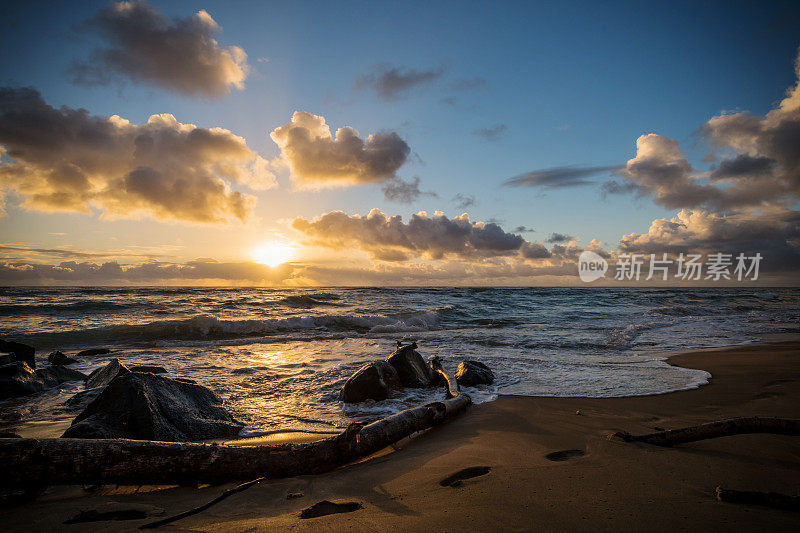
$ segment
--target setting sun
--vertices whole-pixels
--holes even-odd
[[[255,248],[252,253],[253,259],[257,262],[272,267],[274,267],[293,259],[295,251],[293,247],[282,243],[274,242],[269,243],[264,243]]]

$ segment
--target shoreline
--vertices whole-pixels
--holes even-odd
[[[398,446],[400,452],[379,455],[325,474],[265,481],[200,514],[172,524],[173,529],[199,531],[248,531],[268,529],[405,531],[422,529],[590,531],[630,528],[669,531],[698,527],[731,527],[739,529],[794,530],[797,513],[752,506],[721,503],[714,499],[715,486],[796,494],[800,468],[800,443],[796,437],[769,435],[742,435],[697,442],[669,448],[607,440],[613,431],[650,432],[660,428],[670,429],[735,416],[776,416],[800,419],[800,342],[782,342],[685,353],[668,358],[670,363],[709,371],[713,377],[708,386],[658,395],[618,398],[572,398],[501,396],[495,401],[474,406],[462,416]],[[100,526],[116,530],[134,530],[142,523],[198,506],[216,497],[231,484],[218,487],[104,487],[89,494],[78,487],[53,487],[36,502],[3,510],[4,520],[14,530],[62,529],[62,522],[83,510],[109,506],[149,509],[149,519],[71,524],[69,531],[90,531]],[[299,511],[323,500],[362,503],[363,509],[306,520],[298,518]],[[487,474],[464,480],[457,487],[442,487],[439,482],[459,470],[479,466],[491,468]],[[288,500],[290,492],[303,495]]]

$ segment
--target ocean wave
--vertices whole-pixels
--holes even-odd
[[[287,296],[279,300],[276,302],[290,307],[303,308],[311,308],[319,306],[338,306],[342,305],[332,300],[336,300],[339,298],[332,294],[333,298],[327,297],[324,293],[317,295],[295,295]]]
[[[635,339],[640,335],[643,330],[648,329],[648,326],[644,324],[630,324],[626,326],[611,329],[608,334],[607,346],[622,348],[627,348],[632,346]]]
[[[316,300],[320,300],[333,301],[340,300],[343,298],[337,294],[326,292],[319,292],[315,293],[311,293],[306,295]]]
[[[111,301],[85,301],[62,303],[51,302],[47,303],[23,304],[4,304],[0,305],[0,315],[9,315],[38,314],[42,313],[51,314],[75,311],[75,312],[92,313],[114,311],[127,310],[135,306],[128,303],[122,303]]]
[[[678,316],[676,317],[687,316],[700,315],[704,314],[699,306],[687,307],[676,305],[667,306],[656,308],[655,307],[654,312],[661,315],[670,316]]]
[[[213,316],[202,315],[186,319],[156,321],[137,325],[117,324],[83,330],[74,330],[57,334],[73,342],[85,341],[89,343],[101,340],[113,343],[169,341],[182,340],[211,340],[262,337],[303,332],[312,332],[355,333],[359,334],[427,331],[437,328],[439,324],[439,316],[434,312],[426,312],[402,318],[398,318],[381,315],[326,315],[263,319],[226,320]]]

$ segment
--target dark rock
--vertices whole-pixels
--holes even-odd
[[[187,378],[176,377],[174,380],[179,382],[191,384],[195,384],[197,383],[196,380],[191,379]]]
[[[135,372],[146,372],[156,374],[166,373],[168,372],[164,367],[153,365],[136,365],[128,367],[130,371]]]
[[[391,355],[385,361],[394,367],[397,372],[401,384],[405,387],[419,388],[431,386],[434,382],[433,372],[430,367],[416,350],[416,343],[400,347]]]
[[[60,351],[54,351],[48,355],[48,360],[51,365],[64,366],[76,363],[79,361],[67,356]]]
[[[351,376],[346,382],[341,391],[339,399],[347,403],[358,403],[370,399],[377,401],[386,399],[391,391],[401,388],[399,376],[394,367],[385,361],[379,361],[362,366],[353,376]]]
[[[459,385],[464,386],[474,386],[480,384],[491,384],[494,380],[494,375],[488,366],[478,361],[470,360],[460,362],[456,370],[455,378]]]
[[[20,435],[12,432],[0,431],[0,438],[22,438]]]
[[[16,355],[12,353],[7,353],[5,354],[0,354],[0,366],[13,363],[17,361]]]
[[[35,348],[24,344],[10,341],[0,340],[0,352],[15,354],[12,362],[19,361],[24,361],[32,369],[36,369],[35,358]]]
[[[90,373],[86,382],[86,388],[93,388],[105,386],[113,380],[117,375],[121,374],[130,373],[129,369],[116,358],[110,361],[107,365]]]
[[[120,372],[73,422],[64,434],[63,438],[124,438],[142,440],[175,441],[195,441],[213,438],[237,436],[242,427],[222,405],[222,400],[211,390],[201,386],[181,382],[149,373],[128,372]]]
[[[85,357],[89,356],[102,355],[110,353],[110,349],[104,348],[91,348],[93,349],[88,349],[81,351],[76,354],[76,357]]]
[[[87,376],[79,371],[60,366],[53,366],[36,370],[35,372],[43,381],[47,387],[54,387],[69,381],[87,381]]]
[[[69,411],[82,411],[103,391],[104,387],[96,387],[79,392],[74,395],[65,401],[64,404]]]
[[[32,369],[27,363],[20,361],[0,366],[0,399],[12,398],[34,394],[43,391],[46,387],[44,380],[32,370]]]

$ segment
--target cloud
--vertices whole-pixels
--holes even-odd
[[[528,259],[537,259],[550,258],[552,255],[543,244],[539,243],[524,242],[521,247],[521,252],[522,256]]]
[[[636,157],[628,161],[626,167],[620,171],[620,175],[628,180],[639,195],[652,195],[655,202],[670,208],[679,208],[683,206],[694,207],[702,203],[701,198],[706,198],[718,190],[698,183],[692,177],[694,169],[688,162],[679,147],[678,142],[658,134],[647,134],[639,137],[636,142],[637,150]],[[613,192],[610,188],[605,192]]]
[[[620,167],[614,166],[599,166],[591,167],[569,166],[562,166],[532,171],[507,179],[503,185],[518,187],[524,186],[529,187],[556,188],[563,188],[585,186],[595,184],[589,178],[600,174],[611,173]]]
[[[274,268],[251,262],[220,262],[210,259],[198,259],[184,263],[169,263],[152,261],[136,264],[127,265],[112,261],[103,263],[66,261],[56,265],[32,263],[20,263],[0,262],[0,282],[11,284],[60,284],[77,283],[110,284],[124,282],[134,284],[149,284],[167,282],[179,283],[188,281],[197,282],[204,280],[229,283],[276,284],[290,280],[296,268],[289,263]]]
[[[1,88],[0,93],[0,146],[6,153],[0,161],[0,190],[14,191],[24,199],[22,208],[47,212],[57,211],[91,213],[91,208],[100,209],[106,217],[136,217],[144,215],[163,220],[221,224],[232,220],[247,221],[252,214],[255,197],[231,189],[233,183],[262,190],[274,186],[275,178],[269,170],[269,163],[248,147],[244,139],[222,128],[204,128],[178,122],[171,114],[152,115],[145,124],[134,124],[116,115],[105,118],[90,115],[87,110],[64,107],[57,109],[45,103],[37,91],[29,88]]]
[[[94,252],[61,248],[39,248],[35,247],[0,244],[0,255],[4,255],[11,252],[18,253],[25,255],[38,255],[51,256],[63,258],[79,258],[79,259],[119,257],[145,257],[149,258],[162,257],[168,255],[164,253],[140,252],[134,252],[127,250],[115,250],[103,252]],[[51,235],[63,235],[63,233],[51,233]]]
[[[408,96],[413,89],[429,84],[441,77],[444,72],[444,67],[427,70],[418,70],[411,68],[394,66],[383,63],[378,65],[370,72],[357,76],[355,80],[355,87],[361,89],[368,88],[374,90],[380,99],[387,101],[395,101]]]
[[[456,209],[463,210],[476,204],[476,199],[474,195],[465,195],[461,193],[457,193],[453,198],[452,201],[455,205]]]
[[[486,140],[491,142],[500,140],[505,135],[508,130],[507,125],[503,124],[498,124],[490,127],[479,128],[472,133],[483,138]]]
[[[382,190],[386,200],[395,202],[408,204],[414,202],[422,196],[428,196],[438,198],[437,193],[419,190],[420,178],[415,176],[410,182],[405,181],[397,177],[388,181],[383,185]]]
[[[99,35],[104,41],[103,46],[95,49],[87,60],[73,62],[67,71],[74,83],[84,85],[106,85],[116,79],[126,78],[136,83],[150,83],[188,96],[217,97],[227,95],[232,87],[242,90],[249,71],[246,52],[238,46],[221,46],[214,38],[221,28],[206,11],[200,10],[193,17],[169,20],[159,11],[145,1],[133,0],[113,3],[101,9],[84,24],[85,28]]]
[[[788,90],[786,97],[762,118],[743,112],[721,114],[710,119],[699,129],[700,133],[714,148],[713,158],[703,159],[720,161],[707,172],[699,172],[691,166],[679,148],[677,141],[655,134],[643,135],[637,141],[637,154],[618,175],[627,181],[620,185],[607,185],[604,191],[611,193],[632,191],[641,196],[651,196],[655,202],[669,208],[701,209],[726,213],[793,205],[800,193],[800,81]],[[795,65],[795,72],[800,80],[800,56]]]
[[[558,233],[551,233],[551,234],[546,240],[546,242],[551,243],[561,243],[573,241],[577,239],[569,235]]]
[[[513,231],[513,233],[526,233],[530,232],[535,233],[536,231],[535,229],[522,225],[521,226],[517,226]]]
[[[438,211],[432,217],[423,212],[412,215],[407,224],[398,216],[389,217],[378,209],[373,209],[367,216],[349,215],[341,211],[332,211],[312,220],[299,217],[294,220],[292,226],[311,240],[311,244],[337,249],[355,248],[366,252],[376,259],[387,261],[400,261],[416,258],[439,260],[450,257],[466,259],[478,259],[490,257],[516,256],[527,241],[518,235],[506,232],[496,223],[471,222],[467,213],[450,219]]]
[[[620,251],[631,253],[661,254],[696,253],[703,254],[720,252],[733,254],[744,253],[750,255],[760,252],[764,258],[764,269],[796,271],[800,261],[800,213],[790,209],[776,208],[768,212],[757,215],[744,213],[723,215],[703,210],[682,210],[674,217],[654,220],[646,234],[631,233],[623,236],[620,241]]]
[[[330,127],[326,123],[324,117],[305,112],[295,111],[290,122],[275,129],[270,135],[274,142],[280,147],[283,160],[288,164],[293,179],[297,185],[307,188],[316,188],[381,182],[394,179],[396,171],[405,163],[410,153],[410,147],[394,132],[375,133],[364,139],[360,138],[359,132],[349,126],[337,129],[335,137],[331,135]]]
[[[483,88],[488,85],[487,81],[482,77],[476,76],[472,78],[460,78],[453,81],[448,85],[451,90],[456,91],[465,91]]]
[[[522,286],[530,284],[534,279],[537,285],[549,285],[580,284],[576,265],[569,263],[548,264],[523,262],[507,263],[490,263],[448,262],[444,263],[378,263],[369,267],[361,268],[321,265],[310,265],[303,272],[304,276],[322,286],[347,285],[351,286],[355,283],[363,285],[408,286],[504,286]]]

